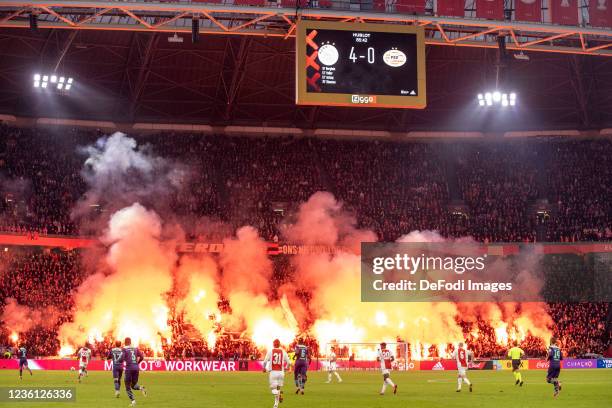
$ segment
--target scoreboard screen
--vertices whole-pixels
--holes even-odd
[[[424,33],[423,28],[414,26],[311,21],[303,20],[297,25],[296,90],[296,103],[306,105],[359,106],[368,107],[411,108],[422,108],[426,107]]]

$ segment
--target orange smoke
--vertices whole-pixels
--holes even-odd
[[[456,317],[470,319],[476,316],[485,316],[493,327],[497,327],[502,338],[502,328],[511,325],[514,330],[510,336],[523,340],[528,332],[536,336],[549,335],[548,325],[552,323],[542,303],[526,304],[522,307],[501,309],[495,303],[459,304],[450,302],[430,303],[373,303],[361,302],[360,271],[360,258],[354,250],[358,242],[376,240],[372,232],[357,229],[353,218],[346,215],[341,206],[330,193],[318,192],[300,207],[296,222],[285,229],[286,237],[296,243],[334,245],[346,248],[347,252],[297,256],[292,259],[296,272],[292,284],[284,286],[284,291],[301,290],[311,293],[312,299],[306,307],[308,316],[313,320],[312,331],[322,349],[331,342],[356,343],[395,342],[399,339],[412,343],[412,357],[416,359],[428,357],[431,344],[435,344],[440,355],[446,355],[446,344],[464,341],[463,329],[457,324]],[[444,238],[432,231],[415,231],[397,240],[403,242],[445,242]],[[288,293],[294,304],[298,301]]]
[[[268,347],[276,337],[285,344],[291,343],[297,333],[297,328],[292,326],[282,307],[278,301],[270,302],[270,280],[273,270],[273,266],[267,254],[267,245],[259,236],[256,230],[251,227],[243,227],[237,230],[236,237],[224,240],[225,249],[220,257],[219,264],[222,268],[223,272],[221,280],[224,294],[230,303],[233,312],[227,325],[234,330],[245,330],[256,345],[262,347]]]
[[[107,275],[101,271],[89,277],[80,287],[76,297],[76,311],[73,322],[63,325],[60,330],[60,337],[62,344],[79,345],[86,341],[99,341],[108,335],[121,339],[130,336],[135,344],[145,343],[157,351],[161,351],[161,336],[169,337],[168,310],[165,297],[172,287],[172,276],[171,272],[176,256],[174,248],[163,243],[160,239],[161,231],[161,219],[153,212],[136,203],[113,214],[103,240],[109,246],[105,261],[111,273]]]

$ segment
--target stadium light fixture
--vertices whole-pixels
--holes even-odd
[[[33,87],[35,88],[52,89],[60,91],[64,93],[70,90],[74,84],[74,80],[72,77],[68,77],[64,75],[52,74],[43,74],[37,73],[33,75]]]
[[[514,92],[505,92],[497,90],[483,93],[477,93],[477,102],[479,106],[484,107],[500,107],[516,106],[517,102],[517,94]]]
[[[513,107],[517,105],[517,95],[515,91],[509,92],[504,90],[505,87],[512,87],[511,83],[507,77],[504,77],[504,69],[508,66],[506,52],[506,46],[507,36],[504,34],[500,34],[497,38],[498,47],[497,60],[495,67],[495,80],[494,85],[491,83],[492,90],[485,92],[478,93],[476,99],[479,106],[488,108],[493,107],[497,108],[500,107],[502,108]]]

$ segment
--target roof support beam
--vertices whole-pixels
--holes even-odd
[[[74,40],[79,31],[75,30],[71,32],[70,31],[69,35],[64,44],[61,51],[55,66],[54,69],[55,73],[58,69],[62,61]]]
[[[230,85],[227,95],[227,102],[224,117],[227,121],[231,118],[232,110],[238,95],[239,88],[245,74],[245,68],[250,40],[247,36],[241,38],[240,46],[236,60],[236,64],[234,68]]]
[[[104,1],[52,0],[4,0],[0,12],[0,27],[29,27],[28,21],[19,15],[25,11],[32,10],[40,13],[39,28],[61,28],[130,31],[188,32],[190,27],[185,20],[195,14],[204,16],[209,20],[200,29],[201,33],[220,33],[242,35],[279,36],[286,39],[295,36],[295,8],[284,8],[241,6],[218,4],[171,2],[149,2],[129,1],[114,3],[112,8]],[[612,56],[612,29],[566,26],[550,24],[513,21],[500,21],[469,18],[454,18],[429,15],[413,15],[397,13],[379,13],[364,11],[306,8],[300,10],[300,19],[321,19],[333,21],[406,24],[423,26],[427,32],[427,43],[437,45],[449,45],[490,48],[497,45],[486,35],[498,32],[508,34],[512,37],[514,47],[528,51],[537,51]],[[122,17],[128,15],[130,19],[101,19],[102,14]]]
[[[133,116],[136,110],[138,102],[144,89],[149,74],[155,46],[159,38],[157,34],[154,33],[148,36],[144,50],[142,50],[139,69],[134,90],[131,99],[130,112]]]

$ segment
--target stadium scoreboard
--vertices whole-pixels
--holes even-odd
[[[303,20],[297,24],[296,67],[296,103],[303,105],[353,106],[399,108],[425,108],[426,101],[424,31],[422,27],[402,25],[350,23]]]

